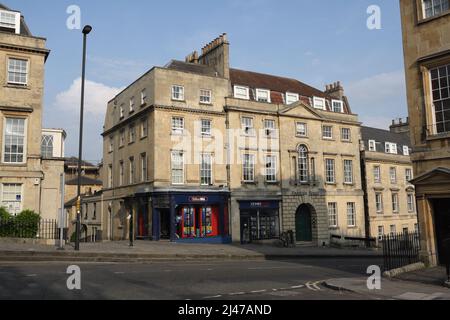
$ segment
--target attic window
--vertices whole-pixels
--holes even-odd
[[[234,97],[240,99],[244,99],[249,100],[249,89],[248,87],[238,86],[234,86]]]
[[[263,102],[270,103],[271,101],[270,96],[270,92],[269,90],[261,89],[256,89],[256,100],[259,102]]]
[[[327,110],[326,109],[325,99],[323,98],[315,97],[313,98],[314,108],[323,110]]]
[[[398,153],[397,148],[397,144],[395,143],[386,142],[385,145],[385,152],[391,154],[396,154]]]
[[[340,100],[332,100],[332,102],[333,112],[340,113],[344,112],[343,111],[343,102]]]
[[[15,31],[15,33],[20,33],[20,25],[19,27],[20,14],[15,12],[6,11],[0,10],[0,28],[4,28],[11,29]]]
[[[374,140],[369,140],[369,151],[374,152],[376,151],[376,141]]]
[[[299,101],[299,95],[294,93],[286,93],[286,104],[289,105],[298,101]]]

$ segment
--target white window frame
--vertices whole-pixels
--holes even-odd
[[[286,105],[289,105],[295,103],[299,101],[299,94],[295,93],[286,92]]]
[[[334,159],[329,158],[325,159],[325,180],[326,184],[335,184],[336,182],[336,163],[335,159]],[[332,180],[330,179],[328,178],[332,178]]]
[[[12,203],[20,203],[16,212],[9,212],[15,215],[16,215],[22,211],[23,209],[24,198],[23,185],[22,183],[2,183],[3,184],[0,184],[1,188],[1,192],[0,195],[1,199],[0,203],[0,207],[5,206],[5,202]],[[19,193],[17,192],[9,192],[9,194],[14,194],[16,195],[16,199],[14,200],[5,200],[5,186],[14,186],[20,188]],[[21,201],[17,200],[17,195],[21,195],[20,196],[20,200]],[[8,207],[5,208],[8,210]]]
[[[141,105],[144,105],[146,103],[147,95],[146,89],[145,88],[141,90]]]
[[[9,84],[23,86],[28,86],[29,74],[29,67],[30,63],[28,59],[24,58],[16,57],[8,57],[7,64],[7,83]],[[16,70],[11,69],[11,61],[14,61],[12,60],[16,61],[25,62],[25,72],[21,71],[20,73]],[[25,80],[24,82],[18,81],[11,81],[10,78],[10,74],[13,73],[20,74],[25,76]]]
[[[382,214],[384,211],[383,193],[379,192],[377,192],[376,194],[375,192],[375,197],[376,211],[378,214]]]
[[[42,135],[41,144],[41,156],[44,158],[53,158],[54,150],[54,136],[52,135],[48,135],[44,134]]]
[[[332,102],[332,111],[338,113],[342,113],[344,112],[344,108],[343,101],[341,100],[337,100],[333,99]],[[339,111],[336,111],[335,108],[335,104],[339,105]]]
[[[403,146],[403,155],[408,156],[410,155],[409,147],[407,146]]]
[[[333,138],[333,126],[327,125],[323,125],[322,128],[322,138],[326,140],[332,140]],[[324,134],[329,132],[324,128],[329,128],[330,130],[329,129],[330,136],[327,136]]]
[[[307,137],[308,135],[308,127],[307,123],[300,122],[296,122],[296,136],[303,137]],[[299,130],[299,126],[303,126],[304,132],[303,134],[301,131],[302,130]]]
[[[385,153],[392,154],[398,154],[397,144],[396,143],[386,142],[385,145]]]
[[[379,241],[383,240],[384,234],[385,236],[384,226],[378,226],[378,237]]]
[[[248,100],[250,99],[249,92],[249,87],[236,85],[234,87],[234,98]],[[238,94],[239,89],[240,90],[245,91],[245,94]]]
[[[124,104],[121,104],[119,108],[120,113],[119,117],[120,115],[120,119],[124,118]]]
[[[351,140],[352,135],[351,132],[351,128],[345,127],[343,128],[341,128],[341,140],[345,142],[350,142]],[[344,132],[346,131],[347,133],[347,137],[346,137]]]
[[[199,156],[201,157],[200,168],[200,182],[201,186],[212,186],[213,184],[213,155],[210,153],[203,153]],[[209,160],[210,161],[205,161],[205,160]]]
[[[185,163],[184,159],[185,155],[183,151],[172,151],[171,154],[171,181],[172,185],[184,185],[185,183]],[[175,164],[174,156],[178,156],[179,158],[177,159],[181,159],[181,164],[176,164],[181,168],[174,168]],[[176,177],[181,177],[182,182],[178,181],[175,181],[175,177],[174,173],[175,169],[177,172],[181,172],[181,175],[180,175]]]
[[[14,30],[15,33],[18,34],[20,33],[20,13],[18,12],[14,12],[6,10],[0,10],[0,27],[6,28]],[[6,22],[6,21],[2,19],[2,14],[5,15],[13,16],[14,18],[14,23]]]
[[[329,202],[328,205],[329,228],[337,228],[338,226],[338,209],[337,202]]]
[[[212,90],[208,89],[200,89],[200,98],[199,102],[202,104],[212,104]]]
[[[172,100],[179,101],[185,101],[185,95],[184,86],[178,85],[172,85],[171,94]]]
[[[353,160],[348,159],[344,159],[344,184],[349,184],[349,185],[353,184],[354,179],[353,174],[354,174],[353,165]]]
[[[272,138],[276,136],[276,121],[272,119],[264,119],[264,132],[266,137],[270,137]]]
[[[408,212],[410,213],[414,213],[415,211],[415,197],[413,193],[408,193],[407,196],[407,204]]]
[[[376,152],[376,141],[374,140],[369,140],[368,147],[369,145],[369,151],[372,152]]]
[[[136,168],[135,163],[136,162],[134,157],[130,157],[129,160],[129,184],[131,185],[135,183]]]
[[[390,167],[389,171],[390,181],[392,184],[396,184],[398,180],[397,179],[397,168],[395,167]]]
[[[204,136],[208,136],[208,137],[212,135],[212,120],[210,119],[201,119],[200,123],[201,125],[201,135]],[[207,125],[208,124],[210,125]]]
[[[399,213],[399,193],[394,192],[391,196],[392,202],[392,210],[395,214]]]
[[[244,183],[251,183],[255,182],[255,155],[253,154],[243,154],[242,159],[242,179]],[[246,160],[247,156],[248,158],[248,163]],[[248,172],[246,171],[249,170]]]
[[[131,97],[129,101],[129,112],[132,113],[135,111],[135,98],[133,97]]]
[[[405,178],[407,183],[411,183],[410,182],[413,178],[413,170],[410,168],[406,168],[405,171]]]
[[[171,118],[171,131],[172,135],[182,135],[184,134],[185,126],[185,120],[183,117],[175,116]]]
[[[278,164],[278,160],[276,155],[270,154],[265,156],[265,170],[264,174],[265,178],[265,181],[270,183],[274,183],[278,182],[277,168]]]
[[[313,104],[314,108],[322,110],[326,110],[326,102],[325,98],[315,97],[313,97]],[[320,101],[320,104],[323,104],[323,106],[319,106],[318,104]]]
[[[347,205],[347,226],[351,228],[354,227],[356,227],[357,220],[356,213],[356,203],[352,202],[348,202]]]
[[[2,163],[5,164],[23,164],[27,163],[27,147],[28,129],[27,131],[28,120],[27,118],[17,117],[12,117],[6,116],[8,117],[4,117],[3,126],[3,130],[2,147],[1,151],[2,155]],[[23,145],[22,160],[21,162],[15,161],[17,162],[11,162],[13,161],[6,162],[5,156],[6,156],[5,148],[6,138],[6,133],[7,121],[8,119],[17,120],[22,120],[24,121],[23,125],[24,127],[23,138]],[[16,154],[19,155],[19,153]]]
[[[426,19],[438,16],[448,11],[449,7],[445,8],[445,3],[449,4],[447,0],[429,0],[431,5],[429,9],[431,10],[431,14],[427,16],[427,9],[425,6],[425,0],[421,0],[422,7],[423,19]],[[435,10],[437,6],[439,6],[439,10],[441,10],[440,12],[436,12],[436,10]]]
[[[381,183],[381,166],[377,165],[373,167],[373,171],[374,181],[376,183]]]
[[[142,139],[147,137],[148,135],[148,118],[142,118],[140,122],[140,138]]]
[[[271,91],[266,89],[256,89],[256,101],[260,102],[271,103]],[[267,95],[267,99],[264,96],[266,95]],[[265,95],[262,97],[261,96],[261,95]],[[259,99],[263,98],[262,99],[262,100]]]
[[[252,136],[255,134],[254,123],[254,118],[252,117],[246,116],[242,116],[241,119],[241,128],[244,135],[248,136]],[[247,123],[246,124],[246,120],[251,120]]]

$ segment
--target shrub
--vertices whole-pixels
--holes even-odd
[[[1,207],[0,208],[0,221],[6,221],[11,219],[12,217],[10,213],[5,209],[7,208]]]
[[[14,220],[15,230],[15,237],[26,238],[35,238],[39,230],[40,215],[30,210],[24,210],[15,217]]]

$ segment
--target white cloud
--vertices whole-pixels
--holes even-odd
[[[364,122],[364,125],[381,128],[385,128],[389,127],[391,120],[400,117],[407,115],[406,89],[404,71],[392,71],[394,72],[382,73],[356,81],[345,86],[346,94],[348,96],[352,111],[360,115],[360,120]]]
[[[101,83],[93,82],[95,81],[86,80],[85,89],[85,113],[100,116],[105,114],[107,103],[117,94],[123,89],[120,88],[110,87]],[[55,97],[54,105],[58,108],[67,111],[78,111],[80,107],[81,91],[81,78],[77,78],[67,90],[60,93]]]

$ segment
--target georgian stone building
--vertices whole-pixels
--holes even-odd
[[[329,85],[324,92],[296,80],[229,68],[229,44],[225,34],[203,47],[201,55],[196,52],[189,55],[185,62],[172,61],[163,67],[155,67],[138,79],[108,103],[104,128],[103,191],[103,233],[107,239],[127,239],[131,222],[136,238],[167,239],[175,241],[226,242],[232,240],[241,243],[277,239],[283,231],[294,230],[297,241],[319,245],[330,243],[330,234],[355,237],[365,237],[363,196],[359,166],[360,123],[351,109],[340,83]]]
[[[60,175],[63,171],[63,154],[53,154],[53,146],[48,138],[45,142],[42,138],[55,134],[61,137],[62,131],[57,134],[50,129],[42,130],[42,122],[44,81],[44,66],[50,51],[46,47],[46,39],[33,36],[27,26],[23,17],[20,12],[12,10],[0,4],[0,158],[0,206],[6,207],[12,214],[16,214],[25,209],[33,210],[40,213],[43,218],[57,219],[60,206]]]
[[[413,178],[413,171],[410,153],[409,123],[400,121],[392,123],[391,131],[367,127],[361,127],[362,143],[361,168],[365,193],[366,231],[368,238],[376,238],[380,241],[383,235],[405,232],[412,232],[418,230],[415,194],[415,189],[411,182]]]
[[[421,236],[421,256],[427,263],[434,265],[444,261],[444,240],[450,238],[450,105],[450,5],[449,0],[400,0],[400,4],[402,19],[404,54],[409,114],[411,129],[411,139],[413,150],[411,156],[416,177],[413,181],[416,188],[418,216]]]

